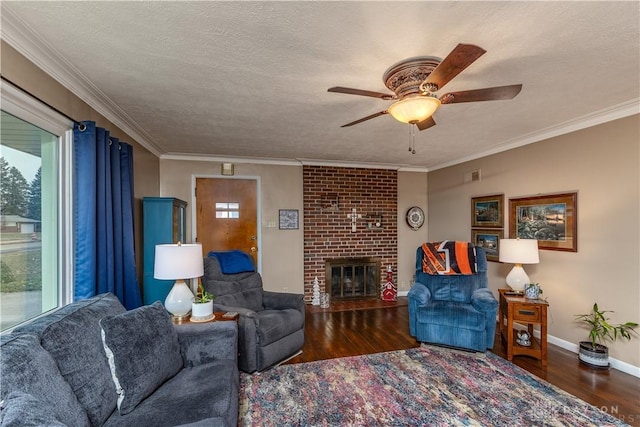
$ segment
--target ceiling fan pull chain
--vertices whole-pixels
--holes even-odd
[[[412,154],[416,154],[415,145],[415,128],[413,124],[409,124],[410,129],[409,130],[410,138],[410,142],[408,151],[412,153]]]

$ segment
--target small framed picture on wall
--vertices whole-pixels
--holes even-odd
[[[477,246],[482,247],[485,251],[487,260],[498,262],[499,260],[499,242],[503,237],[503,230],[479,229],[474,229],[472,232],[472,237],[471,241]]]
[[[284,230],[293,230],[299,228],[299,211],[296,209],[279,209],[279,229]]]
[[[473,228],[504,228],[504,194],[498,194],[488,196],[476,197],[472,197],[471,212],[472,221],[471,226]]]

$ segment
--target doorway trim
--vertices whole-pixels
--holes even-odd
[[[196,189],[196,180],[199,178],[212,179],[237,179],[252,180],[256,181],[256,200],[257,241],[258,254],[257,261],[257,271],[262,274],[262,238],[261,234],[262,230],[262,223],[261,219],[262,215],[261,190],[261,180],[260,176],[239,175],[230,176],[201,174],[193,174],[191,177],[191,200],[190,205],[192,206],[191,213],[191,241],[195,242],[197,236]]]

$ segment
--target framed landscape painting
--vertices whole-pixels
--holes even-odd
[[[503,212],[504,194],[498,194],[496,195],[477,197],[473,197],[471,209],[472,221],[471,227],[474,228],[480,227],[493,228],[504,228]]]
[[[577,192],[552,194],[529,197],[523,197],[509,199],[509,233],[511,238],[537,239],[539,249],[577,252]]]
[[[503,238],[503,230],[475,229],[472,232],[472,237],[471,241],[477,246],[482,247],[485,251],[487,260],[499,262],[499,240]]]

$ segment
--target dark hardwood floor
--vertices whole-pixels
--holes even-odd
[[[286,363],[300,363],[333,358],[406,349],[420,346],[408,332],[408,313],[406,297],[401,297],[397,303],[384,302],[376,300],[345,302],[333,301],[329,310],[307,305],[305,335],[305,343],[302,354]],[[513,363],[568,392],[634,426],[640,426],[640,379],[614,369],[606,370],[592,370],[579,363],[576,354],[551,344],[548,349],[548,367],[542,368],[538,360],[524,356],[514,357]],[[506,353],[498,335],[492,352],[506,358]]]

